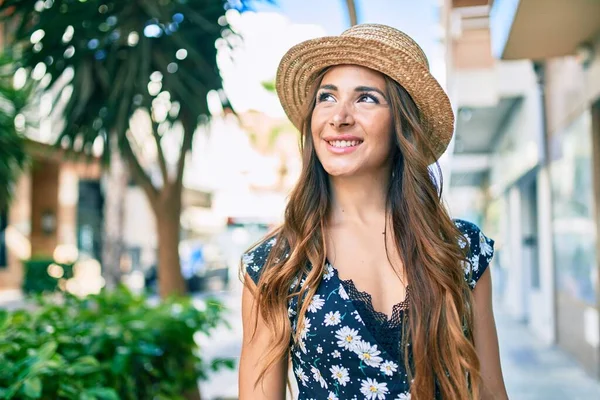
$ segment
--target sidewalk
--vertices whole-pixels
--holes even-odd
[[[19,290],[0,290],[0,309],[11,310],[23,307],[24,303],[23,293]]]
[[[242,335],[241,302],[241,294],[237,292],[233,293],[229,292],[224,292],[214,297],[222,301],[229,311],[227,319],[231,327],[230,329],[222,327],[212,333],[211,338],[201,337],[198,340],[204,358],[208,360],[218,357],[234,358],[236,361],[236,366],[234,370],[223,370],[215,374],[211,374],[210,379],[205,382],[200,382],[201,392],[203,400],[234,400],[238,399],[238,374],[237,369],[241,348]],[[202,296],[194,296],[199,298]]]
[[[600,399],[600,382],[592,378],[583,371],[581,367],[564,352],[554,346],[550,347],[540,344],[532,333],[523,325],[512,320],[500,307],[496,307],[495,312],[496,322],[500,344],[501,359],[504,376],[510,400],[589,400]]]

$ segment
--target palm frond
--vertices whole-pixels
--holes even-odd
[[[15,124],[15,118],[27,103],[28,95],[30,93],[29,86],[17,91],[12,85],[12,76],[6,73],[7,69],[12,69],[10,58],[3,55],[0,58],[0,210],[7,206],[12,198],[13,190],[19,175],[25,167],[27,159],[24,144],[24,138],[17,130]]]
[[[221,17],[233,2],[222,0],[112,0],[88,0],[84,2],[71,0],[58,0],[42,2],[35,0],[6,0],[0,3],[0,18],[15,28],[14,51],[20,65],[30,71],[43,64],[49,83],[46,90],[56,90],[67,70],[72,71],[73,79],[59,90],[72,92],[61,113],[65,121],[57,141],[68,147],[80,142],[85,150],[99,137],[105,141],[104,149],[108,149],[109,132],[116,132],[123,141],[131,117],[138,108],[145,108],[151,114],[152,100],[161,92],[168,92],[171,102],[179,102],[182,113],[192,121],[209,114],[207,92],[223,88],[216,61],[217,51],[215,42],[224,35],[235,35]],[[251,7],[251,1],[236,1],[236,8],[243,10]]]

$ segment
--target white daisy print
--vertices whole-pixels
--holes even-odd
[[[365,364],[369,366],[375,367],[379,367],[383,360],[383,359],[378,355],[382,353],[377,349],[377,345],[372,345],[369,343],[364,341],[360,341],[354,346],[354,351]]]
[[[290,287],[292,289],[293,289],[298,285],[299,279],[298,277],[295,277]]]
[[[242,262],[245,268],[248,268],[249,264],[253,263],[254,259],[254,253],[246,253],[248,254],[244,254],[242,258]]]
[[[333,268],[330,264],[326,264],[325,267],[325,272],[323,276],[324,280],[328,281],[333,275]]]
[[[385,400],[386,394],[388,394],[387,383],[379,383],[375,380],[370,378],[365,379],[367,380],[362,380],[361,392],[367,400]]]
[[[288,306],[288,318],[291,318],[297,314],[295,310],[290,306],[289,308]]]
[[[380,369],[384,374],[388,376],[392,376],[394,372],[396,372],[398,368],[397,364],[391,361],[386,361],[381,365]]]
[[[338,325],[341,321],[341,316],[339,311],[335,311],[335,312],[331,311],[325,315],[324,324],[326,326],[333,326]]]
[[[274,244],[275,246],[276,240],[276,238],[274,237],[270,239],[267,243],[268,245],[272,247]]]
[[[311,325],[310,318],[305,318],[303,322],[303,323],[300,335],[302,339],[306,339],[309,329],[310,331]]]
[[[362,318],[358,312],[359,311],[353,311],[352,314],[354,315],[356,320],[363,325],[364,325],[364,322]]]
[[[332,353],[332,357],[335,358],[341,358],[341,354],[338,350],[334,350]]]
[[[470,262],[471,262],[471,266],[474,272],[478,272],[479,270],[479,258],[477,254],[475,254],[471,257]]]
[[[316,312],[322,308],[325,302],[325,299],[322,299],[320,295],[314,295],[310,303],[308,308],[308,312],[312,312],[312,313]]]
[[[302,352],[302,353],[306,354],[307,352],[306,345],[303,339],[301,338],[298,342],[298,346]]]
[[[339,400],[339,398],[334,394],[336,393],[330,392],[329,393],[329,394],[327,398],[327,400]]]
[[[465,260],[464,259],[461,263],[465,276],[466,275],[470,274],[471,270],[471,265],[469,261]]]
[[[339,293],[340,297],[344,300],[348,300],[349,298],[349,297],[345,289],[342,284],[340,284],[339,289]]]
[[[344,386],[350,381],[348,369],[341,366],[342,365],[338,365],[330,368],[331,374],[332,372],[332,376],[340,385]]]
[[[411,398],[411,396],[409,392],[405,392],[405,393],[398,394],[400,395],[394,400],[410,400]]]
[[[318,382],[321,386],[321,387],[326,389],[329,387],[328,386],[321,373],[318,368],[317,368],[313,366],[311,368],[311,372],[313,375],[314,380]]]
[[[318,348],[316,349],[317,353],[321,354],[323,353],[323,349],[320,345],[316,347]]]
[[[491,256],[493,252],[493,249],[491,245],[488,241],[484,234],[480,231],[479,234],[480,249],[480,253],[485,256]]]
[[[353,350],[356,344],[360,341],[361,337],[358,333],[358,331],[354,329],[349,328],[348,326],[344,326],[336,332],[336,337],[338,340],[337,345],[347,350]]]
[[[306,387],[309,380],[309,378],[305,373],[299,365],[294,371],[296,376],[298,380],[302,385]]]

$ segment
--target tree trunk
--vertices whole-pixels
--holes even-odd
[[[158,238],[158,277],[159,293],[162,298],[172,295],[181,295],[186,293],[186,285],[181,272],[179,252],[181,201],[180,196],[170,196],[166,200],[162,201],[155,211],[156,215]]]
[[[124,238],[124,226],[125,200],[128,181],[129,177],[128,170],[119,151],[116,138],[111,139],[111,162],[105,176],[104,217],[104,235],[102,257],[103,274],[105,278],[107,288],[115,288],[121,280],[122,273],[121,266],[121,259],[125,249]]]
[[[192,389],[185,393],[184,396],[187,400],[202,400],[201,397],[200,389],[199,388],[197,389]]]

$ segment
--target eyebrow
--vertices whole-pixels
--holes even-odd
[[[374,92],[379,93],[385,100],[386,98],[385,94],[382,91],[377,88],[368,86],[358,86],[353,90],[356,92]],[[335,85],[331,84],[321,85],[320,89],[324,89],[329,90],[338,91],[338,89]]]

